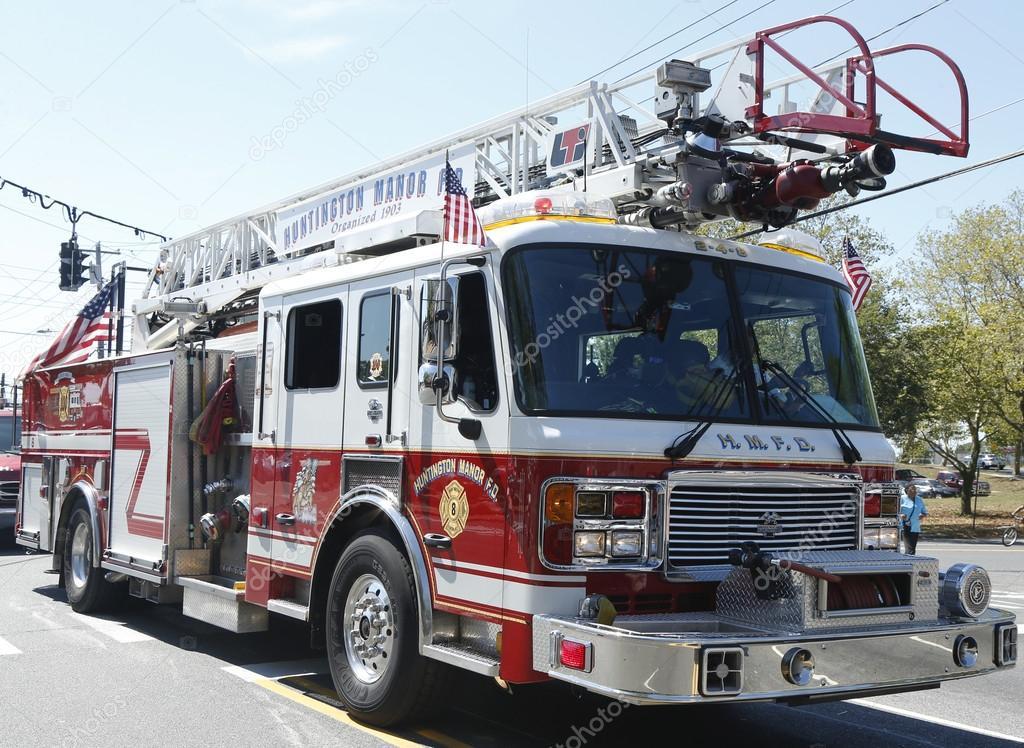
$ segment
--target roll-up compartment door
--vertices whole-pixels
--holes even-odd
[[[109,552],[106,560],[161,576],[165,574],[169,484],[169,447],[172,370],[171,361],[164,360],[115,370],[115,389],[109,507]]]

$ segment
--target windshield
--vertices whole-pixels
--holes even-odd
[[[877,428],[878,424],[848,291],[828,282],[700,256],[629,249],[529,247],[510,254],[503,265],[516,393],[521,408],[529,413],[675,419],[702,418],[823,424],[825,418],[806,401],[808,396],[841,424]],[[772,377],[770,364],[784,371]]]

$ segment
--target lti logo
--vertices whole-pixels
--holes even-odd
[[[719,440],[721,449],[754,451],[759,452],[788,452],[809,453],[815,451],[815,447],[809,439],[798,436],[788,438],[778,435],[769,435],[767,441],[759,435],[743,434],[738,439],[728,432],[720,432],[716,434]]]
[[[566,166],[583,160],[590,129],[590,124],[586,123],[552,135],[552,145],[549,157],[549,167],[555,167]]]

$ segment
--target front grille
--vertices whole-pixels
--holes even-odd
[[[15,505],[17,501],[19,490],[19,483],[16,481],[4,481],[0,483],[0,505]]]
[[[766,485],[747,480],[738,485],[720,484],[673,484],[670,490],[668,557],[673,566],[727,564],[730,549],[738,549],[744,541],[754,541],[764,551],[848,550],[857,548],[860,492],[858,487],[833,481],[821,484]]]

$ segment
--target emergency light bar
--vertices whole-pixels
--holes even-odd
[[[504,226],[531,220],[565,220],[612,224],[616,222],[616,209],[612,199],[590,196],[583,192],[565,191],[537,191],[495,201],[477,211],[479,218],[486,231]]]

